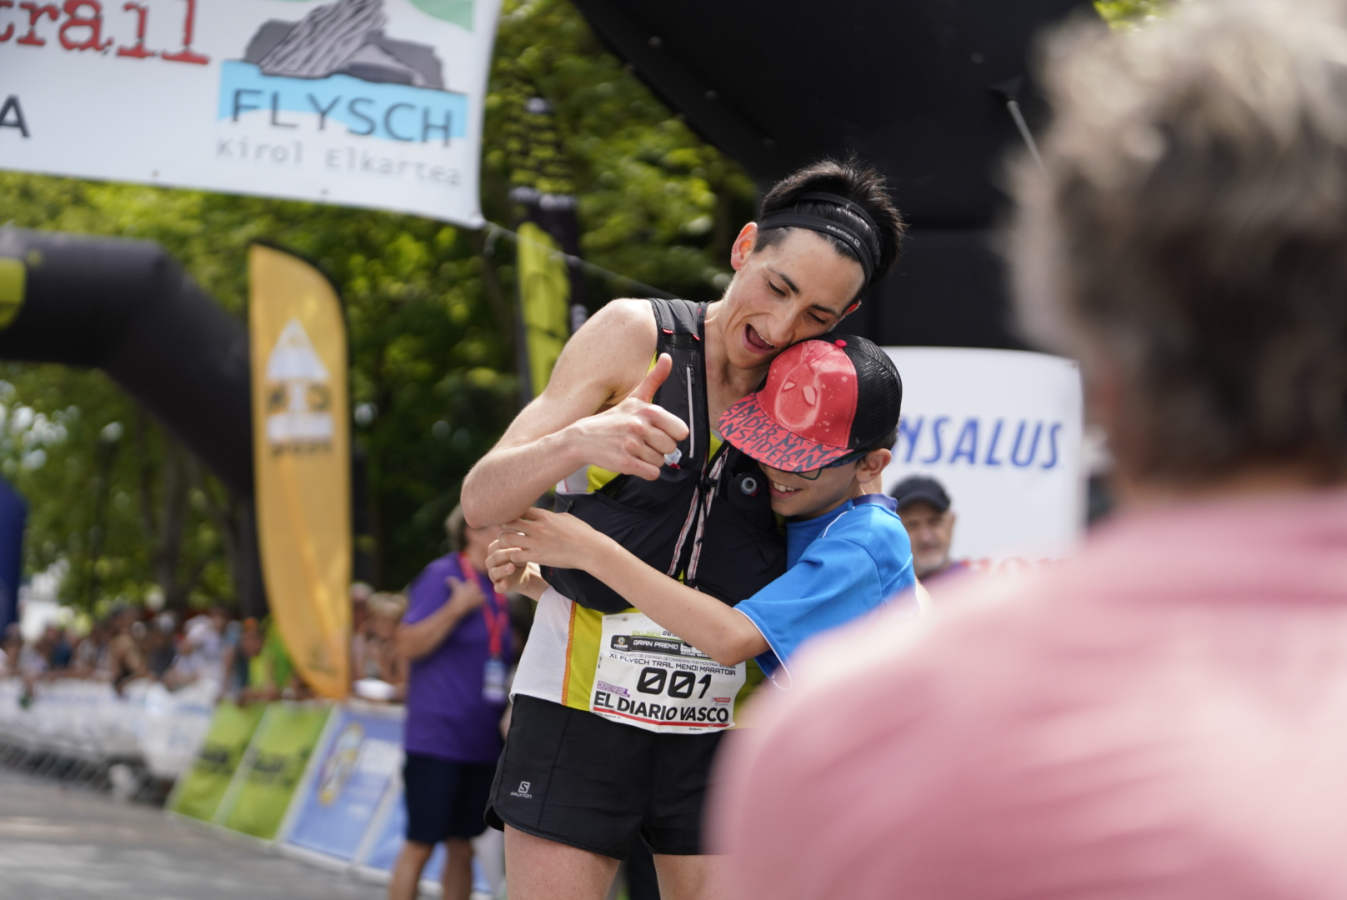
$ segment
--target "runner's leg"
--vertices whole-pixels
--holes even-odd
[[[507,825],[505,829],[506,879],[509,900],[603,900],[614,879],[619,863],[617,859],[531,835]]]
[[[654,854],[654,864],[658,874],[661,900],[729,900],[729,895],[719,889],[718,867],[720,863],[720,857],[713,855],[686,855]]]

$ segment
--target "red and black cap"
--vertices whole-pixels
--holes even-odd
[[[871,448],[896,428],[901,408],[902,386],[900,376],[887,354],[870,340],[856,336],[834,335],[798,343],[783,351],[772,363],[764,386],[727,409],[719,423],[722,438],[759,463],[784,471],[799,472],[820,468],[858,450]]]

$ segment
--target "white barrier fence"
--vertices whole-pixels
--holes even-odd
[[[12,760],[28,759],[43,765],[73,768],[92,776],[119,762],[142,767],[152,778],[174,781],[190,764],[210,724],[218,686],[206,680],[171,692],[158,683],[140,680],[127,683],[120,697],[109,683],[75,679],[66,679],[36,682],[26,700],[23,682],[15,677],[0,679],[0,753]]]
[[[0,761],[26,765],[36,771],[73,779],[118,781],[108,775],[120,765],[178,789],[167,799],[170,810],[184,782],[191,784],[198,754],[210,758],[218,736],[208,737],[216,711],[217,685],[203,681],[172,693],[156,682],[129,682],[120,696],[107,683],[73,679],[36,682],[29,697],[20,678],[0,678]],[[386,881],[401,845],[405,821],[401,775],[403,707],[357,701],[320,705],[323,712],[321,731],[287,749],[301,763],[302,775],[277,809],[278,825],[259,841],[265,846],[374,881]],[[237,769],[226,769],[227,790],[210,804],[219,810],[189,816],[236,833],[248,833],[247,823],[233,822],[232,811],[250,779],[250,765],[263,755],[276,759],[276,750],[262,736],[268,716],[315,705],[282,701],[268,705],[237,737],[248,746]],[[490,829],[474,841],[474,898],[499,896],[503,889],[503,841],[500,833]],[[445,860],[440,845],[423,871],[422,892],[438,893],[438,879]],[[259,806],[255,795],[247,805],[254,810]]]

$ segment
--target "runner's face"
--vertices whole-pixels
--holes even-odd
[[[776,354],[791,344],[825,333],[839,322],[863,286],[864,275],[860,264],[838,252],[826,239],[806,229],[794,228],[775,244],[755,250],[756,226],[751,223],[739,234],[730,259],[736,273],[724,296],[726,351],[730,364],[743,368],[756,368],[766,365]]]
[[[808,519],[823,515],[839,506],[854,494],[859,461],[822,469],[815,480],[806,479],[797,474],[759,464],[767,479],[771,505],[774,512],[787,518]]]

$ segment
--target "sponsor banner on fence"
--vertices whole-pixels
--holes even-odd
[[[378,830],[362,863],[367,867],[379,871],[390,872],[395,862],[404,840],[407,824],[406,804],[403,795],[403,785],[399,774],[395,787],[396,795],[388,806],[382,821],[376,823]],[[423,872],[423,880],[438,881],[446,858],[444,843],[439,843],[435,848]]]
[[[342,706],[333,712],[336,721],[329,725],[324,742],[316,751],[314,774],[295,801],[296,807],[282,840],[286,843],[349,861],[354,859],[386,795],[397,788],[398,772],[402,762],[402,712],[400,708],[387,710],[365,710]]]
[[[260,556],[269,605],[291,659],[307,684],[320,696],[339,700],[347,695],[351,605],[348,596],[351,566],[351,468],[346,331],[339,298],[322,274],[304,260],[273,248],[253,245],[249,254],[250,288],[249,316],[255,495]]]
[[[205,821],[213,820],[266,707],[258,704],[242,707],[226,702],[216,706],[209,728],[191,765],[177,782],[167,805],[171,811]]]
[[[214,679],[201,679],[176,691],[170,691],[160,684],[153,684],[145,693],[143,718],[144,726],[140,734],[140,751],[148,771],[159,778],[177,779],[192,765],[213,720],[213,710],[219,691],[219,684]]]
[[[268,840],[275,837],[306,768],[310,756],[324,728],[331,708],[326,704],[284,702],[269,704],[214,821],[234,830]]]
[[[888,347],[904,385],[902,417],[893,459],[883,476],[886,492],[907,475],[921,474],[935,477],[948,490],[956,516],[951,556],[986,561],[1058,559],[1070,551],[1084,530],[1086,473],[1082,462],[1083,399],[1079,369],[1074,361],[1039,353],[960,348]]]
[[[63,3],[0,3],[0,165],[11,169],[291,198],[406,211],[473,226],[482,224],[478,193],[481,111],[500,0],[143,0],[84,0]]]

